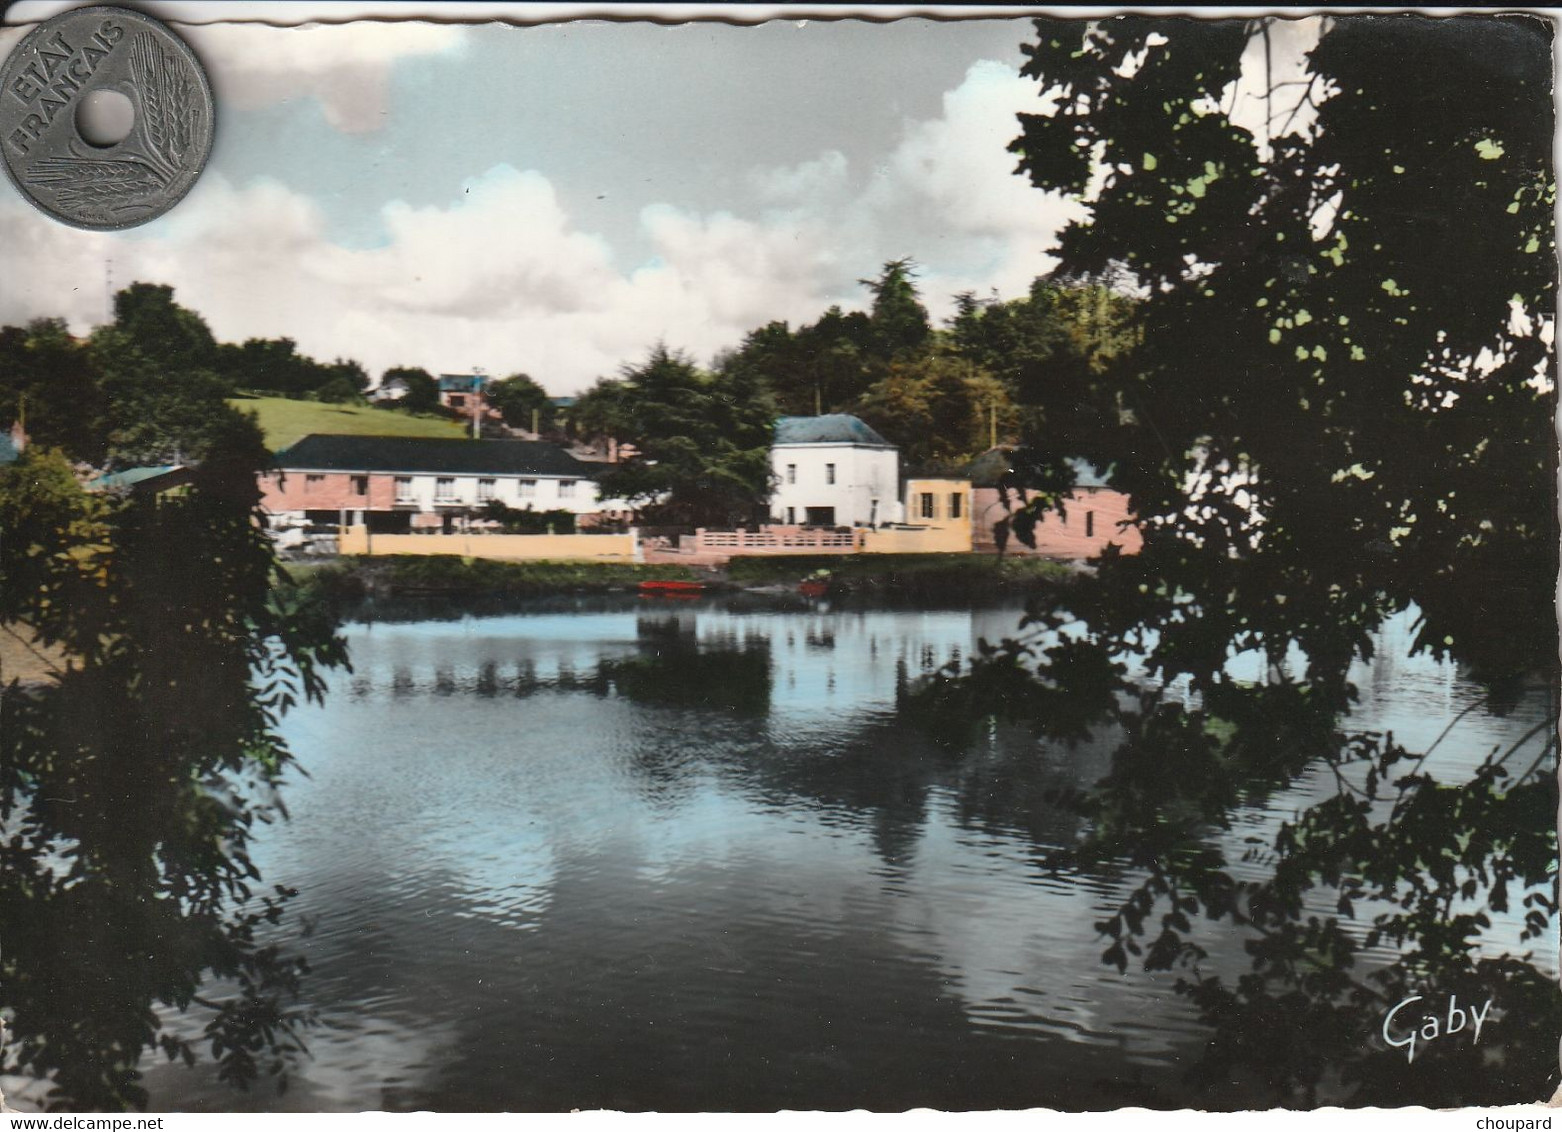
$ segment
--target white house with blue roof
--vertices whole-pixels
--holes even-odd
[[[790,525],[829,526],[875,526],[904,520],[899,495],[899,450],[857,417],[842,413],[811,417],[780,417],[776,422],[771,457],[773,490],[770,507],[772,522]]]

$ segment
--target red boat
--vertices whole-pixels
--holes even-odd
[[[643,596],[684,597],[700,596],[705,587],[705,583],[694,581],[664,580],[645,580],[638,584],[639,592]]]
[[[821,597],[826,595],[830,584],[825,581],[805,581],[799,584],[799,590],[802,595],[809,597]]]

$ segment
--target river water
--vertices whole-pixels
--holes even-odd
[[[897,690],[924,673],[1014,630],[1020,611],[851,609],[755,597],[700,601],[562,600],[503,615],[349,625],[354,672],[336,676],[326,703],[290,714],[284,733],[307,773],[286,790],[292,821],[265,830],[256,854],[267,883],[298,887],[292,922],[311,931],[289,941],[311,964],[304,994],[321,1019],[285,1094],[268,1084],[235,1095],[209,1069],[147,1064],[154,1109],[453,1110],[1103,1107],[1221,1103],[1185,1092],[1178,1075],[1204,1032],[1169,976],[1104,967],[1095,927],[1133,886],[1133,876],[1056,877],[1041,867],[1045,852],[1076,834],[1076,819],[1045,800],[1052,787],[1091,784],[1106,770],[1107,744],[1045,749],[1021,732],[997,729],[961,755],[936,748],[896,716]],[[1405,625],[1387,628],[1374,667],[1361,671],[1359,725],[1392,730],[1415,750],[1480,696],[1449,666],[1407,658]],[[1524,734],[1544,713],[1544,696],[1499,720],[1473,710],[1438,750],[1445,774]],[[1231,841],[1269,829],[1326,788],[1308,777],[1238,815]],[[1217,967],[1241,968],[1241,939],[1205,933]]]

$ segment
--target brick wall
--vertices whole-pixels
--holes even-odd
[[[1064,559],[1084,559],[1098,555],[1108,543],[1115,543],[1127,554],[1135,554],[1142,548],[1142,537],[1135,527],[1119,529],[1118,523],[1129,518],[1128,499],[1123,493],[1103,488],[1084,488],[1076,490],[1066,504],[1067,520],[1050,511],[1036,527],[1037,548],[1033,551],[1011,536],[1004,553],[1027,554]],[[1007,515],[996,489],[983,487],[973,490],[974,545],[977,551],[994,552],[997,548],[992,525]],[[1011,494],[1010,505],[1016,505]]]
[[[308,473],[291,471],[284,473],[272,473],[261,477],[262,507],[269,512],[320,510],[391,510],[394,500],[394,476],[382,474],[367,475],[367,493],[358,492],[355,481],[363,478],[351,473]]]

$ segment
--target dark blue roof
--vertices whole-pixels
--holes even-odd
[[[774,443],[778,445],[801,444],[844,444],[888,448],[894,447],[874,430],[855,416],[847,414],[828,414],[814,417],[781,417],[776,421]]]
[[[539,475],[592,480],[601,473],[601,466],[583,463],[553,444],[537,441],[310,434],[277,454],[277,464],[285,470],[306,471],[396,472],[459,475]]]
[[[438,387],[441,392],[481,392],[489,382],[488,376],[477,374],[441,374],[438,379]]]

